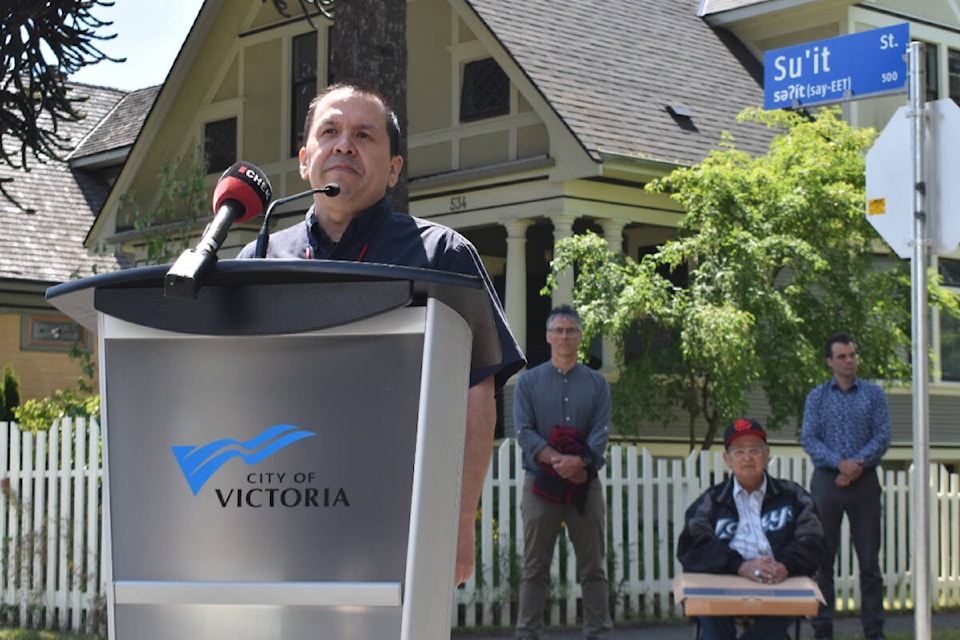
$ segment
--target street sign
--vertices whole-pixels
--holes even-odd
[[[911,259],[914,228],[914,192],[913,159],[910,152],[913,125],[908,105],[898,109],[866,155],[866,218],[900,258]],[[960,163],[960,146],[954,142],[960,139],[960,109],[951,98],[926,103],[925,157],[926,165],[925,203],[931,255],[953,252],[960,243],[960,216],[951,213],[960,203],[960,181],[952,174]]]
[[[795,108],[853,100],[907,91],[907,75],[906,56],[909,39],[909,23],[901,24],[765,52],[764,73],[765,109]]]

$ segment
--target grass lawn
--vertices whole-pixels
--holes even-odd
[[[104,640],[96,636],[82,635],[25,629],[0,629],[0,640]]]
[[[78,635],[45,631],[18,629],[0,629],[0,640],[104,640],[97,636]],[[960,640],[960,628],[953,628],[949,629],[932,629],[931,640]],[[912,640],[913,632],[895,632],[886,634],[887,640]],[[835,636],[835,640],[857,640],[862,637],[858,634],[840,634]]]

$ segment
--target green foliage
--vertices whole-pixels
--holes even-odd
[[[14,410],[14,418],[22,431],[46,431],[58,420],[66,417],[99,418],[100,412],[100,396],[94,393],[97,387],[96,366],[91,353],[74,344],[69,356],[80,365],[81,375],[77,381],[76,389],[70,390],[56,390],[53,395],[40,399],[30,399]]]
[[[3,370],[2,379],[0,383],[0,421],[4,421],[8,422],[14,419],[14,409],[20,405],[21,398],[20,395],[20,382],[11,365],[6,365]]]
[[[80,635],[69,633],[28,629],[0,629],[0,640],[102,640],[102,638],[95,635]]]
[[[171,162],[163,161],[156,180],[158,188],[153,207],[147,211],[141,208],[138,193],[133,191],[121,195],[119,206],[120,212],[128,211],[134,222],[134,228],[143,232],[146,255],[145,264],[164,264],[172,261],[190,246],[190,233],[196,226],[197,220],[207,212],[208,204],[204,182],[206,174],[206,166],[202,148],[196,147],[189,160],[184,163],[178,158]],[[178,172],[176,168],[183,164],[183,172]]]
[[[84,397],[74,390],[56,390],[53,395],[40,399],[29,399],[15,411],[15,418],[21,430],[26,431],[47,431],[56,421],[66,417],[88,417],[92,415],[99,415],[99,397]]]
[[[761,122],[779,131],[766,155],[755,158],[737,150],[729,137],[697,166],[679,169],[647,186],[649,191],[668,193],[687,211],[676,237],[639,262],[609,252],[605,242],[592,234],[564,240],[557,246],[554,273],[573,267],[578,271],[574,299],[583,316],[586,340],[600,333],[614,336],[625,363],[620,384],[616,385],[618,425],[625,433],[642,419],[675,426],[677,412],[687,414],[691,448],[696,446],[692,424],[701,417],[709,427],[701,446],[710,447],[719,427],[746,410],[748,389],[759,388],[766,394],[772,414],[759,417],[775,428],[800,417],[807,391],[827,376],[820,349],[830,334],[843,329],[856,336],[862,357],[861,375],[892,381],[909,378],[910,368],[901,355],[909,350],[909,279],[907,265],[874,257],[881,241],[864,216],[864,154],[876,135],[872,129],[855,130],[840,119],[838,109],[826,109],[809,118],[790,112],[749,109],[740,118]],[[957,312],[956,298],[931,274],[930,299],[952,314]],[[685,264],[689,281],[679,287],[667,277]]]
[[[102,638],[95,635],[81,635],[69,633],[31,629],[0,629],[0,640],[102,640]]]

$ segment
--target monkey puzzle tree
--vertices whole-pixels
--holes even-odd
[[[76,141],[71,141],[58,131],[60,123],[78,121],[84,117],[79,105],[82,100],[71,96],[65,79],[83,67],[105,60],[114,60],[99,50],[96,43],[116,36],[98,34],[97,30],[112,24],[94,17],[91,12],[97,6],[112,6],[113,2],[105,0],[7,0],[0,9],[1,50],[3,61],[0,82],[0,161],[13,169],[28,170],[30,163],[62,159]],[[14,200],[4,187],[13,178],[0,178],[0,191],[9,201]]]

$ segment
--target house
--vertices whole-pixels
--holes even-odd
[[[95,349],[95,342],[82,327],[53,309],[44,299],[46,288],[71,279],[122,267],[121,260],[110,252],[89,251],[83,244],[94,217],[105,201],[112,183],[136,137],[157,92],[156,87],[129,93],[114,89],[70,83],[70,96],[82,100],[77,108],[85,117],[77,122],[61,122],[59,130],[73,150],[62,161],[29,159],[29,171],[15,171],[6,166],[0,167],[0,177],[13,179],[6,188],[15,201],[0,200],[0,367],[11,365],[20,379],[22,399],[48,397],[56,389],[74,389],[81,370],[67,355],[75,343],[84,349]],[[19,141],[4,139],[11,149]]]
[[[570,300],[571,276],[566,274],[551,301],[537,294],[545,281],[555,241],[590,229],[635,258],[672,236],[682,213],[668,197],[643,191],[643,185],[677,167],[697,163],[730,130],[741,150],[763,153],[771,133],[754,124],[738,124],[734,117],[745,107],[763,104],[762,59],[766,50],[909,21],[912,36],[928,41],[928,98],[960,95],[960,19],[948,1],[868,0],[589,0],[573,5],[544,0],[409,0],[407,7],[408,60],[408,170],[411,213],[456,227],[476,244],[502,296],[510,322],[533,364],[547,358],[542,324],[551,305]],[[143,261],[145,242],[121,196],[131,190],[150,198],[163,162],[184,163],[198,147],[207,153],[206,186],[212,189],[221,170],[239,158],[253,162],[269,175],[276,195],[302,191],[296,158],[302,116],[309,98],[327,82],[330,23],[321,18],[286,18],[262,0],[206,0],[113,187],[86,238],[87,247],[109,246],[133,262]],[[931,391],[931,438],[934,460],[960,460],[960,439],[949,418],[960,410],[960,353],[949,338],[959,329],[937,318],[934,334],[942,365]],[[891,459],[911,459],[910,394],[906,389],[891,391],[895,444]],[[905,97],[893,96],[845,104],[845,114],[854,125],[882,126]],[[657,427],[644,431],[644,438],[668,451],[685,452],[685,434],[670,434]],[[233,229],[220,255],[229,258],[256,235],[257,222]],[[276,211],[275,225],[289,225],[303,218],[303,204],[292,203]],[[613,377],[609,343],[593,349],[602,369]],[[960,287],[960,264],[942,258],[941,270]]]

